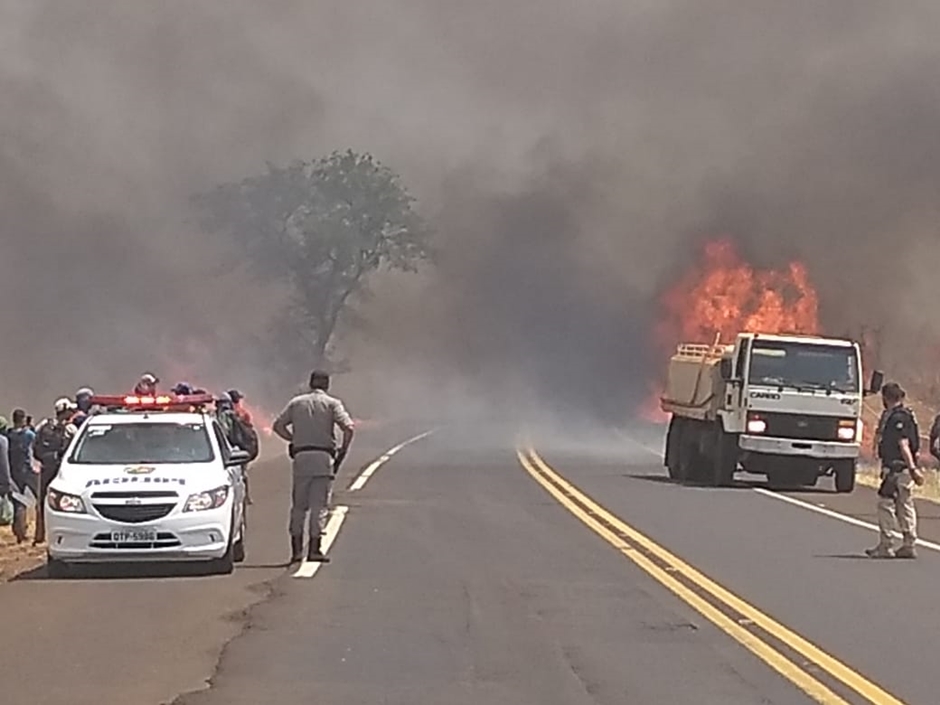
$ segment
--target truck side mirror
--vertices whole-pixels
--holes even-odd
[[[879,370],[873,370],[867,392],[872,395],[880,393],[884,383],[884,373]]]
[[[733,376],[732,363],[732,359],[727,358],[720,359],[719,368],[720,375],[723,381],[731,381]]]

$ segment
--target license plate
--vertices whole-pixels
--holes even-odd
[[[128,531],[111,531],[111,540],[115,543],[152,543],[157,541],[157,532],[149,530],[132,530]]]

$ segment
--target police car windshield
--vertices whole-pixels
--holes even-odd
[[[210,462],[215,458],[205,425],[201,423],[175,423],[157,422],[145,423],[97,424],[86,428],[76,447],[70,462],[78,464],[128,464],[137,463],[170,464]]]
[[[828,390],[842,392],[857,392],[860,388],[858,374],[858,365],[854,348],[792,342],[755,340],[752,348],[748,383],[812,390]]]

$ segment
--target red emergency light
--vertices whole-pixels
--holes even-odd
[[[200,407],[214,403],[214,397],[210,394],[177,395],[173,394],[159,394],[157,395],[96,395],[91,398],[91,404],[107,408],[118,408],[130,410],[187,410],[194,407]]]

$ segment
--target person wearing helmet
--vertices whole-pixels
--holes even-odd
[[[227,392],[233,403],[233,405],[236,415],[245,423],[250,426],[253,426],[252,418],[250,413],[243,403],[244,396],[238,389],[232,389]]]
[[[77,428],[80,428],[89,416],[100,413],[101,407],[92,403],[94,392],[90,387],[83,387],[76,392],[75,401],[75,408],[69,421]]]
[[[228,393],[223,393],[215,400],[215,415],[230,445],[236,445],[234,437],[234,426],[235,416],[234,405],[231,398]]]
[[[66,451],[78,429],[71,421],[77,406],[66,397],[57,400],[54,405],[55,417],[43,420],[37,428],[34,446],[34,454],[40,465],[36,528],[33,544],[37,545],[45,542],[45,524],[43,507],[49,485],[57,474]]]
[[[250,460],[245,464],[244,469],[246,492],[246,500],[249,505],[253,503],[251,498],[249,485],[248,470],[249,463],[257,458],[260,451],[259,438],[252,422],[251,414],[242,403],[244,396],[238,390],[232,389],[227,392],[228,397],[231,398],[234,417],[232,425],[232,436],[233,444],[246,451],[250,454]]]
[[[181,396],[187,396],[193,394],[193,387],[187,382],[178,382],[171,390],[172,393]]]
[[[143,374],[134,389],[134,393],[139,396],[152,396],[156,394],[157,390],[157,385],[160,380],[154,375],[148,372]]]

